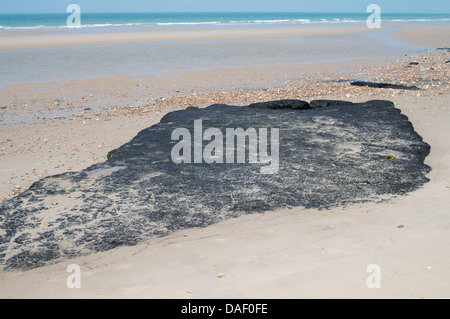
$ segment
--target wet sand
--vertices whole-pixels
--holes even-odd
[[[267,28],[242,28],[236,29],[232,28],[218,29],[213,30],[209,29],[145,29],[134,31],[99,33],[74,33],[70,31],[55,34],[55,32],[46,32],[41,30],[35,31],[20,31],[5,33],[0,33],[0,50],[13,50],[47,48],[66,47],[107,45],[164,42],[214,41],[227,40],[260,39],[277,39],[313,35],[320,35],[341,34],[363,32],[367,31],[367,26],[359,26],[355,27],[341,27],[337,28],[327,27]]]
[[[391,33],[388,35],[396,38],[404,40],[413,45],[422,46],[437,46],[446,47],[450,46],[450,26],[414,26],[406,28],[402,28]]]
[[[11,50],[34,49],[65,47],[90,46],[121,44],[128,44],[166,42],[212,41],[229,40],[260,39],[284,39],[303,36],[345,34],[367,32],[368,28],[364,25],[357,25],[353,26],[325,27],[308,26],[288,27],[231,28],[205,29],[174,29],[152,28],[130,31],[100,33],[69,30],[56,32],[39,30],[4,32],[0,33],[0,50]],[[437,43],[442,46],[450,45],[448,37],[450,30],[449,25],[433,26],[413,26],[384,25],[383,29],[393,28],[397,29],[389,35],[418,46],[433,46]]]

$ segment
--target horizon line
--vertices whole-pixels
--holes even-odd
[[[347,14],[365,14],[369,12],[363,11],[300,11],[296,12],[286,11],[101,11],[82,11],[85,13],[95,13],[99,14],[108,13],[121,13],[125,14],[127,13],[131,14],[142,13],[159,13],[163,14],[172,13],[223,13],[281,13],[304,14],[313,13],[336,14],[338,13]],[[384,12],[381,14],[422,14],[445,15],[450,15],[450,12],[411,12]],[[66,11],[62,11],[60,12],[0,12],[0,14],[66,14]]]

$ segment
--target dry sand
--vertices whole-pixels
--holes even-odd
[[[2,177],[1,196],[8,198],[18,191],[13,186],[20,183],[22,191],[39,177],[69,170],[80,170],[95,162],[104,160],[107,152],[132,138],[139,130],[155,123],[167,112],[190,105],[204,106],[217,102],[244,105],[254,101],[295,97],[309,100],[319,98],[347,99],[355,102],[378,98],[391,100],[407,115],[417,131],[432,148],[425,162],[433,168],[428,177],[432,180],[419,190],[385,203],[369,203],[325,211],[297,209],[275,211],[241,217],[204,228],[181,231],[162,238],[154,238],[133,247],[124,247],[28,271],[17,271],[0,274],[0,298],[264,298],[450,298],[450,255],[448,248],[450,244],[450,142],[448,138],[450,117],[450,93],[448,82],[449,55],[443,51],[424,56],[349,64],[326,73],[316,66],[317,75],[311,75],[311,84],[298,86],[290,82],[283,83],[284,87],[270,87],[263,89],[222,93],[205,93],[192,95],[188,88],[164,98],[142,97],[147,101],[140,107],[123,107],[113,111],[83,112],[82,105],[73,117],[32,120],[29,125],[3,125],[0,132],[2,137],[0,167]],[[411,92],[351,87],[348,83],[328,82],[353,74],[374,74],[374,80],[391,80],[395,83],[422,78],[443,78],[438,82],[416,83],[424,90]],[[78,264],[81,268],[81,289],[69,289],[66,284],[68,264]],[[381,271],[381,288],[367,288],[368,265],[377,264]],[[418,68],[408,68],[408,61],[420,61]],[[448,38],[444,38],[431,45],[444,46]],[[409,40],[413,33],[395,34]],[[208,71],[211,76],[224,73]]]

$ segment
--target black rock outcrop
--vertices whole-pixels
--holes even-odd
[[[366,82],[364,81],[356,81],[351,83],[351,85],[358,86],[365,86],[375,88],[397,89],[406,90],[419,90],[421,89],[416,86],[409,86],[393,84],[385,83]]]
[[[364,103],[325,100],[308,102],[289,100],[257,104],[247,107],[224,105],[213,105],[206,108],[191,108],[166,114],[159,123],[142,131],[128,143],[110,152],[107,160],[79,172],[72,172],[44,178],[34,183],[30,188],[14,198],[0,203],[0,266],[5,270],[31,268],[124,245],[133,245],[155,236],[162,236],[181,229],[206,226],[245,214],[261,212],[282,208],[302,207],[320,209],[367,201],[380,201],[395,195],[408,193],[418,188],[428,181],[426,175],[430,168],[423,163],[430,149],[405,116],[390,101],[371,101]],[[260,158],[251,164],[248,159],[243,163],[220,163],[220,151],[213,163],[175,163],[171,154],[179,141],[172,139],[174,131],[192,132],[192,153],[207,146],[213,139],[194,140],[195,122],[200,120],[203,131],[211,127],[225,136],[228,128],[259,132],[267,128],[268,151],[279,150],[279,167],[270,174],[262,174],[261,169],[269,165]],[[271,129],[278,130],[279,140],[270,139],[276,135]],[[248,142],[245,148],[248,153],[251,149]]]

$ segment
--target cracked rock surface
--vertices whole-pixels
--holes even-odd
[[[129,142],[110,152],[107,160],[79,172],[72,172],[48,177],[35,182],[30,188],[14,198],[0,203],[0,266],[3,270],[28,269],[125,245],[133,245],[155,236],[162,236],[181,229],[206,226],[241,215],[283,208],[299,207],[323,209],[367,201],[378,201],[413,191],[428,181],[426,175],[431,169],[423,163],[430,149],[405,116],[389,101],[370,101],[363,103],[323,100],[309,102],[294,100],[286,100],[255,104],[246,107],[218,104],[203,108],[192,108],[167,114],[159,123],[140,132]],[[194,120],[202,120],[203,128],[217,128],[225,134],[227,128],[279,129],[279,168],[275,174],[261,174],[262,163],[173,163],[170,153],[178,140],[171,140],[171,134],[177,128],[185,128],[194,133]],[[211,141],[203,140],[202,148]],[[268,151],[272,147],[269,137]]]

